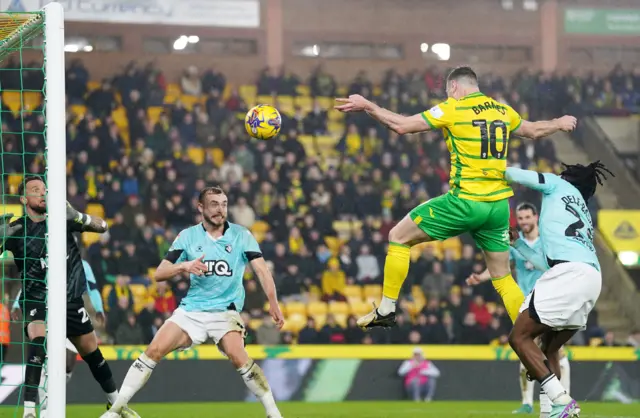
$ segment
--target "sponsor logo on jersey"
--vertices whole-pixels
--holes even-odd
[[[225,277],[229,277],[233,275],[233,272],[228,263],[224,260],[205,260],[203,261],[207,268],[207,272],[205,272],[205,276],[211,276],[213,275]]]
[[[443,110],[441,109],[439,105],[436,105],[429,110],[429,113],[435,118],[441,118],[444,114]]]

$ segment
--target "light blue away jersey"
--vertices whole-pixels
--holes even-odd
[[[575,187],[555,174],[538,172],[509,167],[504,176],[509,183],[515,182],[541,192],[543,196],[539,221],[540,237],[542,244],[542,249],[547,267],[550,260],[581,262],[591,264],[600,271],[599,262],[593,244],[593,225],[587,205],[580,193]]]
[[[536,269],[535,265],[525,255],[519,251],[518,248],[510,247],[510,259],[515,263],[515,271],[518,285],[522,291],[524,295],[528,295],[533,289],[538,278],[542,275],[543,271]],[[542,240],[538,237],[532,244],[526,241],[522,232],[520,232],[520,241],[536,253],[542,253]]]
[[[218,312],[233,309],[241,311],[244,304],[245,294],[243,284],[243,277],[246,264],[251,260],[262,256],[257,242],[249,230],[239,225],[227,222],[222,237],[216,240],[209,235],[204,228],[202,223],[183,230],[176,238],[165,258],[172,263],[176,263],[194,260],[204,255],[203,263],[209,268],[203,276],[190,275],[190,286],[187,296],[181,300],[180,307],[186,311],[205,312]]]

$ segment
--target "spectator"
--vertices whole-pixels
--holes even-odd
[[[339,261],[335,258],[331,258],[327,264],[327,270],[322,275],[321,283],[322,287],[323,299],[327,301],[330,300],[345,300],[344,295],[344,291],[346,284],[346,275],[340,268]]]
[[[316,321],[310,317],[307,319],[307,323],[305,327],[301,329],[298,335],[298,344],[318,344],[320,340],[319,335],[316,329]]]
[[[143,344],[150,344],[157,330],[154,331],[154,323],[157,316],[155,309],[155,301],[149,301],[138,314],[137,318],[137,322],[141,328],[142,334]]]
[[[403,362],[398,370],[398,374],[404,378],[404,386],[408,396],[416,402],[423,400],[429,402],[434,398],[437,378],[441,375],[439,369],[431,362],[425,359],[422,349],[415,347],[412,358]]]
[[[272,345],[279,344],[280,340],[280,333],[274,322],[269,315],[264,315],[261,325],[257,328],[256,333],[256,337],[258,344],[265,345]]]
[[[185,94],[195,96],[200,96],[202,93],[202,82],[200,78],[198,68],[194,66],[189,66],[185,71],[181,78],[181,82],[182,92]]]
[[[230,211],[233,221],[238,224],[245,227],[250,229],[254,224],[256,220],[256,216],[254,210],[247,203],[246,197],[239,197],[236,205],[231,206]]]
[[[144,343],[143,331],[137,322],[135,314],[132,312],[128,312],[126,316],[126,321],[121,323],[118,327],[115,336],[114,343],[120,345],[139,345]]]
[[[346,338],[344,330],[336,321],[334,315],[330,314],[327,316],[325,325],[320,330],[318,338],[318,342],[326,344],[345,343]]]
[[[479,327],[476,321],[475,315],[471,312],[468,312],[465,316],[465,318],[460,331],[460,337],[459,342],[462,344],[489,344],[489,338],[486,332]]]
[[[173,312],[177,306],[174,294],[165,281],[156,283],[156,293],[154,305],[154,308],[156,312],[168,318]]]
[[[615,340],[615,334],[611,331],[607,331],[604,336],[603,342],[602,345],[608,347],[612,347],[621,346]]]
[[[347,319],[347,326],[344,332],[345,338],[345,342],[348,344],[360,344],[362,341],[365,334],[363,330],[357,324],[357,320],[355,316],[350,315]]]
[[[469,311],[474,314],[477,324],[482,328],[486,328],[492,320],[492,316],[488,309],[483,297],[480,295],[476,295],[472,303],[470,304]]]
[[[245,310],[249,313],[251,317],[256,318],[263,315],[263,311],[266,301],[266,297],[262,291],[258,288],[256,280],[247,280],[244,282],[245,288]]]
[[[454,281],[453,275],[442,272],[442,263],[437,261],[432,263],[432,271],[425,276],[422,282],[422,286],[424,294],[432,294],[443,295],[448,293]]]
[[[375,282],[379,279],[380,273],[380,269],[377,258],[371,254],[370,246],[364,244],[360,249],[360,254],[357,256],[355,261],[357,266],[357,281],[360,283],[368,283]]]
[[[130,281],[130,277],[123,275],[118,275],[115,283],[108,296],[108,306],[110,311],[116,310],[119,305],[122,309],[121,299],[126,299],[127,301],[126,307],[133,307],[134,301],[133,294],[129,285]]]

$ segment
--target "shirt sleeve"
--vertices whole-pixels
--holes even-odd
[[[244,244],[244,254],[247,260],[251,261],[258,258],[262,258],[262,253],[258,243],[253,235],[249,230],[245,230],[244,235],[245,233]]]
[[[96,313],[104,313],[104,308],[102,298],[99,290],[97,284],[94,274],[91,267],[88,262],[83,260],[83,266],[86,278],[87,284],[87,292],[89,295],[91,303]]]
[[[517,183],[546,194],[550,194],[555,189],[557,176],[550,173],[539,173],[534,171],[521,169],[512,167],[508,167],[505,173],[505,178],[508,183]]]
[[[454,108],[446,101],[439,104],[426,111],[422,112],[421,116],[424,117],[423,118],[432,129],[439,129],[448,127],[454,124]]]
[[[509,106],[506,106],[507,111],[507,115],[509,123],[509,131],[511,132],[515,132],[520,126],[522,122],[522,118],[519,113]]]
[[[186,261],[187,257],[186,251],[187,249],[187,236],[186,231],[182,231],[176,238],[164,258],[166,260],[174,264]]]
[[[515,249],[528,261],[539,271],[547,271],[548,267],[544,257],[542,253],[538,252],[527,245],[522,239],[518,239],[514,244]]]

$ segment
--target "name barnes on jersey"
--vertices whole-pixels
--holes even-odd
[[[489,110],[497,110],[500,114],[505,115],[507,111],[505,106],[495,102],[495,101],[491,100],[475,106],[470,107],[476,115],[478,115],[483,112]]]

